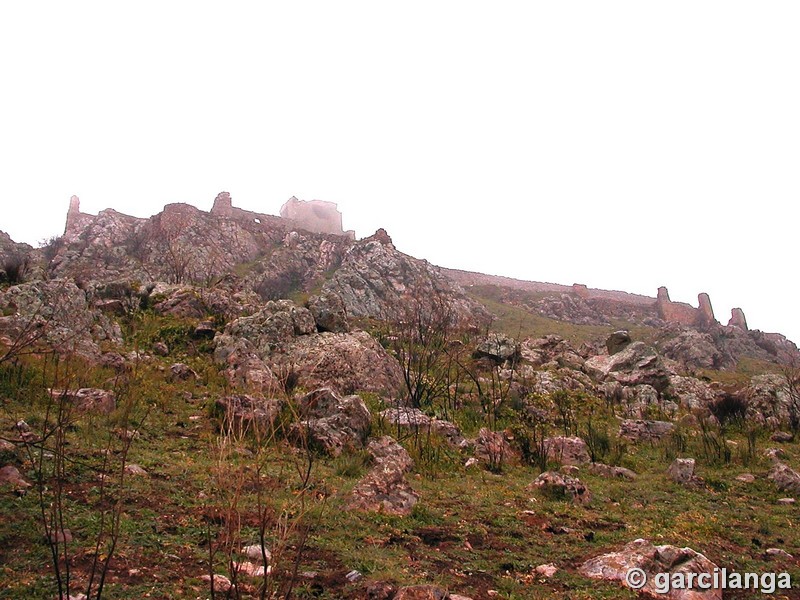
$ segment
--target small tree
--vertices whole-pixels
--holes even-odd
[[[784,369],[784,376],[786,380],[786,387],[788,398],[788,404],[787,408],[789,417],[789,424],[794,436],[797,436],[800,431],[800,367],[795,362]]]

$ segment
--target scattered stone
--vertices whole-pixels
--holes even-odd
[[[629,345],[632,341],[628,331],[621,330],[613,333],[606,339],[606,347],[609,355],[613,355],[619,352]]]
[[[535,568],[535,571],[537,574],[549,579],[553,577],[558,570],[556,566],[552,564],[548,564],[540,565]]]
[[[435,586],[427,585],[421,586],[413,586],[400,588],[394,598],[394,600],[447,600],[449,594],[444,590]]]
[[[348,582],[351,583],[355,583],[362,579],[363,575],[358,571],[356,570],[352,570],[354,571],[349,572],[345,577]]]
[[[448,600],[472,600],[472,598],[456,594],[451,594],[448,596]]]
[[[71,543],[75,539],[70,529],[64,529],[62,530],[51,531],[49,540],[53,544],[67,544]]]
[[[592,463],[589,467],[589,471],[593,474],[598,475],[603,477],[633,480],[637,478],[637,474],[631,470],[623,467],[615,466],[611,466],[601,463]]]
[[[577,466],[573,465],[564,465],[558,470],[563,474],[571,476],[576,476],[580,470]]]
[[[765,558],[769,559],[784,560],[794,560],[794,556],[782,549],[776,548],[770,548],[765,551]]]
[[[469,469],[478,465],[479,465],[479,462],[477,458],[471,457],[465,462],[464,467],[467,469]]]
[[[692,458],[677,458],[670,466],[667,473],[670,478],[677,483],[682,484],[689,484],[694,478],[694,473],[696,461]]]
[[[365,589],[366,599],[369,600],[390,600],[395,597],[396,589],[393,585],[387,582],[370,582]]]
[[[115,410],[116,406],[116,400],[113,392],[101,389],[89,388],[82,388],[75,391],[67,390],[50,389],[49,392],[52,398],[57,401],[63,400],[72,403],[76,410],[83,412],[87,412],[103,414],[109,414]]]
[[[790,443],[794,440],[794,436],[791,433],[778,431],[772,434],[770,438],[771,441],[781,443]]]
[[[199,376],[195,371],[185,364],[181,363],[175,363],[170,368],[170,379],[173,381],[186,381],[191,379],[195,380],[199,380]]]
[[[734,479],[737,481],[745,483],[751,483],[755,482],[755,478],[756,479],[754,475],[749,473],[744,473],[739,475]]]
[[[777,504],[784,505],[791,505],[795,504],[796,500],[793,498],[782,498],[777,500]]]
[[[148,476],[148,472],[140,466],[132,463],[125,466],[124,471],[127,474],[134,476]]]
[[[679,548],[667,545],[655,546],[647,540],[639,539],[626,545],[621,551],[600,556],[589,560],[579,567],[579,572],[588,578],[615,581],[620,581],[625,587],[630,587],[626,578],[632,569],[642,569],[647,580],[641,591],[653,597],[665,597],[657,593],[656,584],[656,575],[660,573],[694,573],[698,574],[707,573],[710,578],[718,567],[703,555],[689,548]],[[722,589],[701,590],[685,590],[673,589],[669,596],[670,600],[722,600]]]
[[[786,491],[794,493],[800,493],[800,473],[796,472],[784,463],[776,462],[773,466],[768,476],[769,479],[774,482],[777,487],[782,491]]]
[[[619,436],[636,442],[645,441],[657,441],[669,435],[674,431],[675,427],[673,423],[662,421],[628,420],[623,420],[620,425]]]
[[[264,564],[264,557],[266,557],[266,562],[268,562],[272,559],[271,553],[268,549],[264,548],[262,553],[262,547],[259,545],[251,545],[243,548],[242,550],[242,554],[249,559],[258,563]]]
[[[215,592],[219,592],[224,593],[228,592],[232,586],[231,582],[226,576],[220,575],[213,575],[213,583],[211,575],[204,575],[199,578],[203,581],[208,583],[212,585]]]
[[[170,350],[168,346],[163,342],[157,342],[153,344],[152,351],[155,355],[164,357],[169,355]]]
[[[542,490],[545,494],[566,497],[571,499],[575,504],[586,505],[590,503],[591,499],[591,495],[588,489],[579,479],[575,478],[555,472],[551,471],[540,474],[528,488],[534,488]]]
[[[272,568],[259,565],[249,562],[238,563],[234,562],[233,565],[237,573],[256,578],[264,577],[266,573],[270,572]]]
[[[0,439],[0,452],[12,452],[17,448],[14,444],[9,441],[2,439]]]
[[[558,436],[544,439],[544,445],[548,459],[567,465],[580,465],[589,463],[591,460],[588,447],[585,441],[578,437]]]
[[[21,433],[29,433],[31,430],[30,426],[23,420],[19,420],[15,425],[16,429]],[[51,396],[52,394],[52,389],[51,391]]]
[[[31,487],[31,484],[23,479],[18,469],[12,465],[6,465],[0,469],[0,485],[4,484],[8,484],[17,490],[23,490]]]
[[[405,479],[405,473],[411,469],[413,462],[407,451],[388,435],[376,440],[370,442],[368,449],[374,460],[374,467],[354,488],[348,505],[350,509],[391,514],[404,516],[409,514],[420,498]]]
[[[780,459],[786,459],[786,454],[784,450],[780,448],[767,448],[764,452],[765,459],[766,458],[774,461]]]

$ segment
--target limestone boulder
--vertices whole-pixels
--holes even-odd
[[[622,350],[632,342],[629,331],[621,330],[613,333],[606,339],[606,346],[609,356],[617,353]]]
[[[585,362],[583,370],[598,382],[612,380],[617,381],[625,386],[645,384],[650,385],[660,392],[666,389],[669,384],[669,377],[674,374],[664,363],[655,350],[641,342],[633,342],[612,356],[600,355],[592,357]]]
[[[298,385],[307,389],[330,387],[339,393],[350,394],[359,391],[374,392],[392,396],[403,388],[403,375],[398,361],[393,357],[365,331],[356,331],[348,333],[324,333],[296,337],[286,346],[284,351],[273,353],[265,360],[273,372],[294,372]]]
[[[619,551],[606,554],[586,561],[578,569],[581,574],[592,579],[618,581],[626,587],[631,587],[627,578],[632,569],[642,569],[647,581],[640,591],[654,598],[669,598],[673,600],[722,600],[722,589],[701,590],[697,589],[672,589],[668,596],[658,593],[656,576],[660,574],[681,574],[685,577],[689,574],[707,574],[710,580],[717,566],[703,555],[689,548],[680,548],[669,545],[656,546],[644,539],[638,539],[628,544]]]
[[[670,479],[679,484],[688,484],[696,477],[694,476],[696,460],[692,458],[676,458],[670,466],[667,472]]]
[[[329,388],[321,388],[310,393],[299,399],[297,408],[304,419],[292,425],[290,431],[291,437],[298,443],[322,450],[329,455],[336,456],[349,449],[362,448],[368,436],[371,425],[371,415],[363,400],[358,396],[341,396]]]
[[[57,401],[63,400],[72,404],[80,412],[104,414],[109,414],[116,409],[116,398],[113,392],[106,390],[94,388],[83,388],[75,390],[67,390],[51,389],[49,392],[52,398]]]
[[[800,473],[792,469],[784,463],[776,461],[769,473],[768,478],[777,486],[779,490],[797,494],[800,494]]]
[[[379,439],[371,441],[368,448],[374,464],[371,470],[353,489],[348,505],[350,509],[371,512],[380,512],[397,515],[408,515],[419,500],[419,496],[408,483],[404,475],[412,468],[413,462],[407,451],[388,435]]]
[[[493,333],[481,339],[476,348],[475,352],[476,356],[489,358],[498,362],[502,362],[516,357],[519,353],[519,346],[516,341],[512,338],[503,334]]]
[[[350,330],[347,317],[346,305],[338,294],[331,292],[325,292],[320,295],[309,298],[306,305],[314,319],[318,330],[321,332],[344,333]]]
[[[544,439],[544,445],[548,459],[558,462],[564,465],[580,465],[589,463],[591,460],[588,446],[584,440],[578,437],[557,436]]]
[[[638,420],[623,420],[620,425],[619,432],[619,436],[636,442],[652,441],[656,441],[668,436],[675,430],[675,426],[672,422],[660,421]]]
[[[539,475],[529,487],[531,489],[537,489],[549,496],[562,497],[570,499],[573,503],[581,505],[588,505],[591,501],[591,494],[586,486],[578,479],[574,477],[553,471],[548,471]]]

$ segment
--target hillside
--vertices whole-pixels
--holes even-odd
[[[326,598],[417,599],[638,598],[623,582],[628,568],[642,568],[651,578],[641,595],[666,598],[798,598],[800,538],[794,497],[800,493],[800,375],[797,346],[780,334],[749,330],[742,310],[723,326],[703,293],[696,307],[671,301],[665,287],[652,297],[443,269],[399,251],[385,229],[361,240],[343,229],[335,204],[291,198],[277,217],[238,209],[223,191],[209,213],[185,204],[169,205],[152,218],[133,218],[110,209],[88,216],[72,198],[64,235],[35,250],[0,235],[0,565],[0,598]],[[765,595],[744,589],[663,593],[655,585],[657,573],[710,573],[717,567],[733,572],[785,573]]]

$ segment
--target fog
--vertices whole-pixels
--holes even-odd
[[[527,279],[655,295],[658,285],[668,286],[672,299],[697,304],[697,293],[709,292],[717,318],[726,324],[732,307],[742,307],[752,328],[781,332],[800,342],[800,321],[795,308],[796,205],[800,196],[800,78],[800,8],[794,3],[689,2],[531,3],[410,2],[391,7],[365,2],[215,5],[201,2],[140,3],[125,6],[98,2],[4,4],[0,9],[3,94],[0,157],[3,206],[0,229],[29,244],[62,233],[70,195],[80,196],[84,213],[110,208],[143,217],[159,212],[165,203],[187,202],[208,211],[218,191],[229,190],[236,206],[274,214],[289,196],[338,202],[346,227],[365,237],[383,226],[401,250],[439,265]]]

